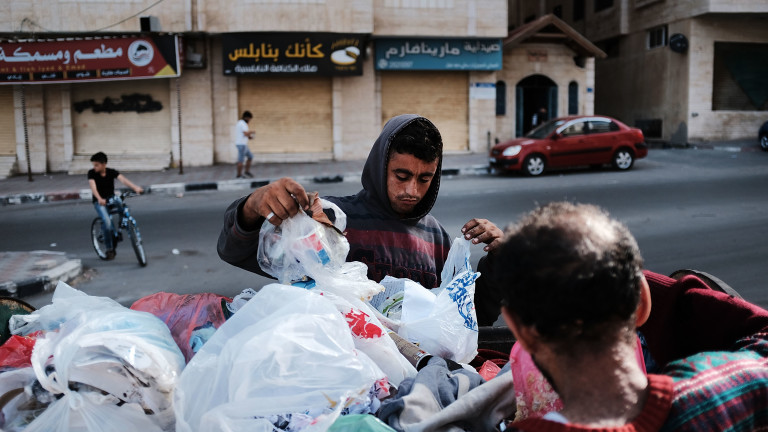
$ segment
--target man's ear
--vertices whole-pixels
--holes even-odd
[[[503,319],[517,340],[526,351],[531,354],[535,353],[535,349],[538,345],[538,334],[533,327],[524,325],[520,320],[519,317],[509,310],[506,306],[502,306],[501,309]]]
[[[640,279],[640,296],[639,303],[636,310],[636,327],[642,326],[648,319],[650,315],[652,303],[651,302],[651,297],[649,285],[643,274]]]

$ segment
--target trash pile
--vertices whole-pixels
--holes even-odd
[[[345,219],[337,206],[335,222],[301,212],[276,227],[266,222],[260,231],[259,264],[279,281],[256,290],[247,289],[234,298],[208,293],[181,295],[161,292],[139,299],[129,309],[108,298],[90,296],[59,282],[51,304],[27,314],[12,315],[8,323],[11,335],[0,348],[0,428],[5,431],[230,431],[382,431],[401,430],[397,416],[420,370],[430,367],[446,368],[445,379],[468,379],[463,391],[476,387],[500,371],[495,365],[483,364],[481,375],[469,364],[477,355],[478,330],[473,301],[476,274],[469,264],[469,241],[455,238],[438,287],[431,291],[410,280],[388,277],[379,283],[367,279],[367,267],[361,262],[344,262],[350,248],[343,234]],[[336,207],[328,201],[319,200],[323,208]]]

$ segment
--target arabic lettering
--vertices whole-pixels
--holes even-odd
[[[92,109],[94,113],[100,113],[104,112],[108,113],[117,112],[135,112],[139,113],[161,111],[162,107],[161,102],[153,100],[151,95],[134,93],[129,95],[122,95],[119,100],[113,99],[106,96],[100,104],[93,99],[89,99],[74,103],[73,106],[76,112],[81,113],[87,109]]]
[[[496,41],[487,43],[479,41],[466,41],[464,44],[463,49],[474,54],[480,52],[488,54],[489,53],[501,51],[501,43]]]
[[[423,42],[413,43],[406,41],[399,49],[395,46],[388,48],[385,54],[385,60],[395,56],[402,58],[408,55],[428,55],[434,57],[443,58],[448,55],[457,56],[461,55],[461,50],[459,46],[452,46],[451,42],[435,43]]]
[[[91,53],[84,53],[79,49],[74,52],[74,64],[81,60],[109,59],[121,57],[123,53],[122,48],[118,48],[116,51],[111,48],[106,48],[104,44],[101,44],[101,49],[97,48]],[[69,63],[67,61],[65,64]]]
[[[311,58],[321,58],[325,57],[324,53],[321,50],[322,46],[321,42],[320,44],[312,45],[309,38],[307,38],[304,43],[297,42],[289,46],[286,50],[286,57],[291,58],[302,58],[306,57]]]
[[[272,65],[265,64],[261,65],[242,65],[238,64],[234,66],[234,72],[237,74],[247,74],[270,73],[317,73],[320,68],[316,65],[280,64]],[[228,74],[226,70],[224,74]]]
[[[61,50],[51,53],[41,53],[35,50],[34,54],[23,51],[23,47],[19,47],[14,50],[13,55],[7,55],[0,46],[0,61],[11,62],[40,62],[63,61],[62,64],[69,64],[73,59],[75,64],[80,60],[112,59],[123,56],[123,52],[122,48],[113,49],[102,44],[101,47],[94,49],[92,53],[83,52],[79,49],[72,54],[67,50]]]
[[[250,58],[257,62],[262,58],[271,58],[275,61],[277,61],[279,57],[279,48],[272,48],[272,45],[268,43],[261,43],[259,47],[255,48],[253,43],[250,43],[248,48],[243,48],[235,49],[234,52],[228,54],[228,58],[232,61],[236,61],[241,58]]]
[[[130,69],[126,68],[126,69],[103,70],[100,73],[101,77],[110,77],[129,76],[130,74]]]

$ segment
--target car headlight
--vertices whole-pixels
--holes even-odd
[[[502,152],[503,157],[504,156],[515,156],[521,152],[522,146],[520,145],[516,145],[508,147]]]

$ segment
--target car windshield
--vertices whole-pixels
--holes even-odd
[[[532,130],[528,134],[524,135],[528,138],[541,139],[546,137],[559,126],[565,123],[565,121],[561,119],[554,119],[546,122]]]

